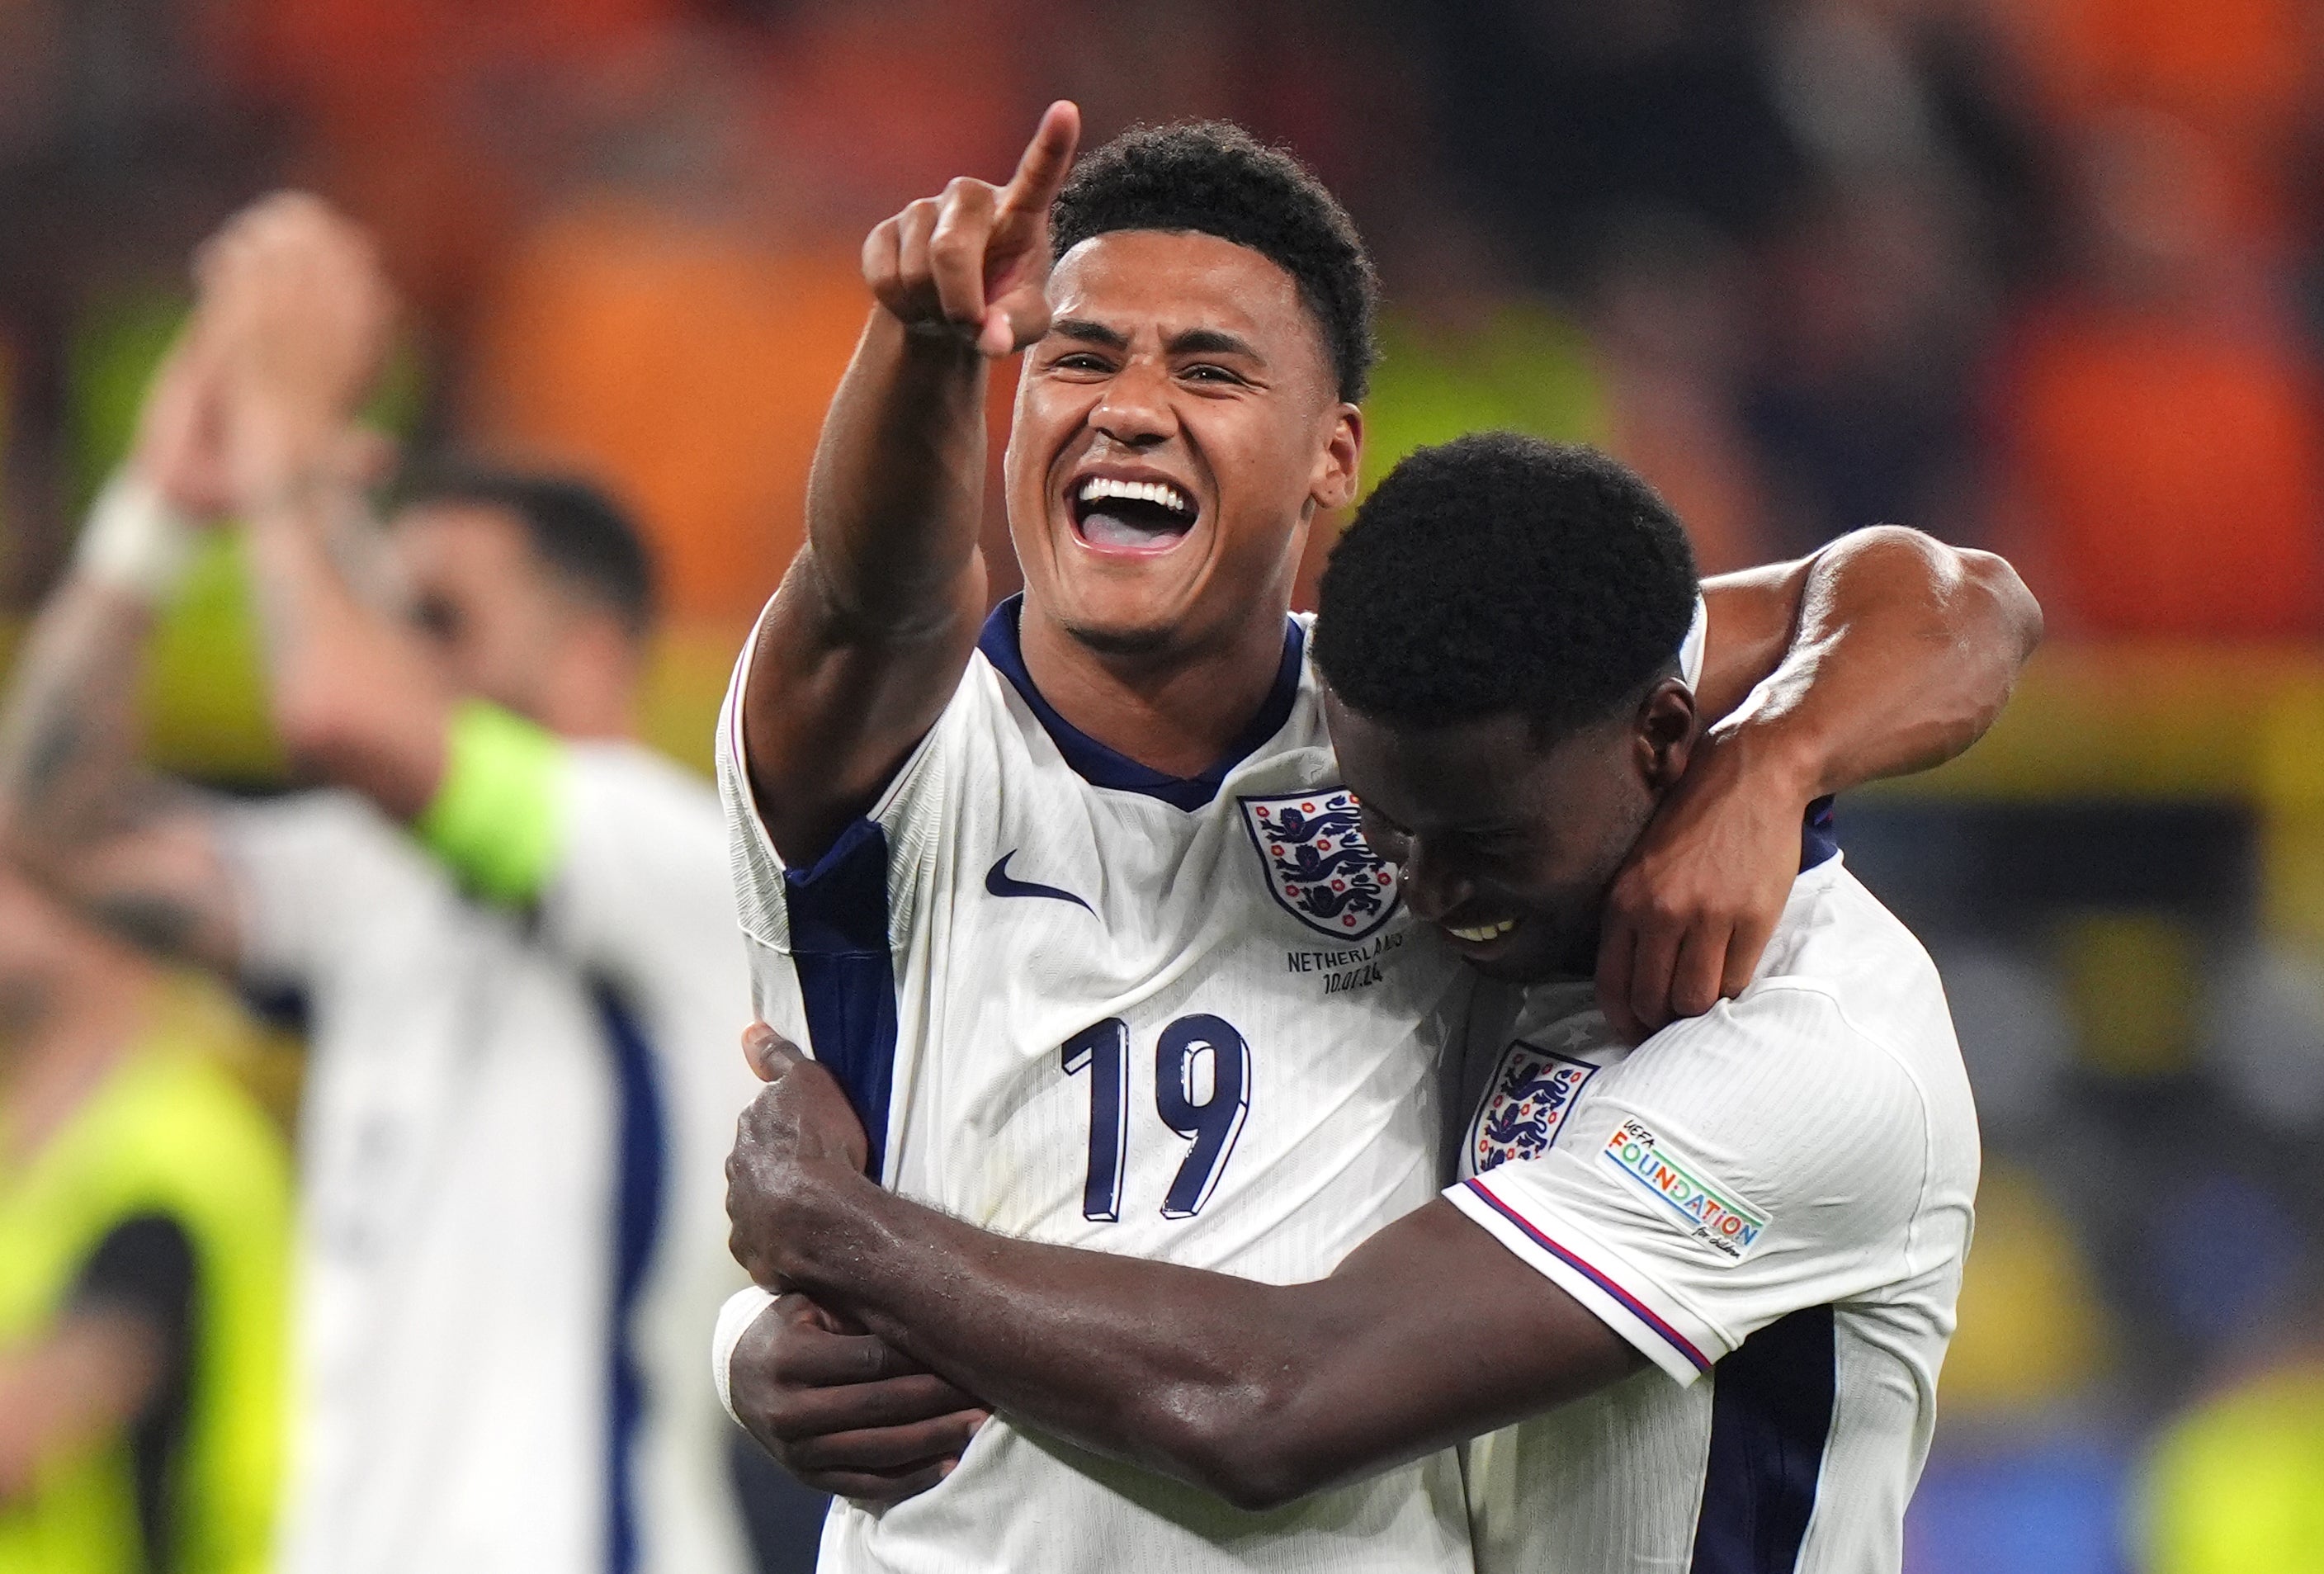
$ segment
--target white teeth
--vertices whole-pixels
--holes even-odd
[[[1517,921],[1513,919],[1490,925],[1473,928],[1449,927],[1447,931],[1461,940],[1470,943],[1482,943],[1495,939],[1513,929]]]
[[[1181,514],[1193,514],[1195,511],[1194,505],[1179,488],[1167,483],[1126,481],[1105,477],[1093,477],[1083,484],[1078,495],[1078,501],[1087,504],[1107,499],[1118,499],[1149,503]]]

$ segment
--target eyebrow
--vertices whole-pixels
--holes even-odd
[[[1093,320],[1075,319],[1060,319],[1053,321],[1050,331],[1062,337],[1083,342],[1093,343],[1119,350],[1127,349],[1130,343],[1128,336],[1111,327]]]
[[[1173,355],[1201,354],[1222,354],[1237,355],[1263,362],[1265,357],[1249,342],[1232,334],[1216,329],[1196,328],[1184,330],[1173,337],[1167,344],[1167,350]]]
[[[1166,343],[1166,350],[1170,356],[1219,354],[1241,356],[1264,364],[1265,356],[1250,342],[1231,333],[1213,328],[1194,328],[1179,331]],[[1080,342],[1095,344],[1119,351],[1129,349],[1130,337],[1118,329],[1094,320],[1069,318],[1054,320],[1050,330],[1058,336]]]

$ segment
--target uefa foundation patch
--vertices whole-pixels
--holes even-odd
[[[1690,1236],[1729,1263],[1738,1262],[1752,1250],[1772,1218],[1743,1201],[1737,1192],[1659,1138],[1642,1122],[1634,1118],[1624,1121],[1600,1151],[1600,1158],[1654,1199],[1662,1214]]]

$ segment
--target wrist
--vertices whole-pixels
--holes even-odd
[[[132,468],[115,474],[101,491],[74,546],[74,570],[84,579],[134,596],[150,605],[165,600],[179,583],[196,549],[197,526],[152,482]]]
[[[1802,809],[1827,793],[1831,755],[1821,739],[1792,716],[1757,713],[1746,709],[1721,720],[1706,735],[1721,764],[1758,788]]]
[[[822,1155],[792,1161],[770,1256],[782,1281],[812,1293],[835,1292],[846,1288],[834,1277],[840,1264],[862,1262],[876,1226],[873,1217],[885,1193],[856,1169],[836,1156]]]
[[[240,424],[235,469],[240,505],[250,519],[290,509],[305,509],[345,484],[337,461],[337,427],[332,422],[317,421],[292,409],[257,403],[247,409]]]

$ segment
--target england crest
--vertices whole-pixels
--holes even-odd
[[[1565,1118],[1584,1086],[1600,1068],[1517,1041],[1508,1046],[1471,1128],[1468,1156],[1472,1171],[1480,1175],[1508,1161],[1537,1158],[1553,1145]]]
[[[1327,788],[1311,793],[1239,799],[1242,813],[1274,897],[1285,909],[1318,933],[1347,940],[1362,940],[1387,922],[1397,907],[1399,878],[1397,869],[1374,853],[1360,831],[1358,803],[1344,788]]]

